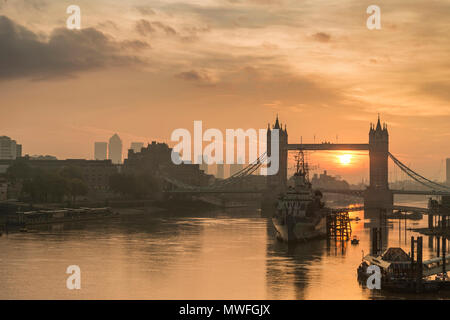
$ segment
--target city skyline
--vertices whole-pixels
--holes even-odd
[[[362,181],[367,181],[369,174],[368,168],[369,164],[368,154],[366,152],[352,151],[322,151],[318,153],[312,152],[307,153],[309,159],[312,159],[311,172],[320,174],[324,169],[332,175],[343,179],[353,184],[358,184]],[[67,158],[53,157],[60,159],[88,159],[101,160],[110,159],[108,144],[107,142],[100,142],[98,141],[94,143],[94,151],[86,158],[79,157]],[[450,158],[440,159],[439,165],[434,167],[436,173],[430,177],[434,180],[444,182],[448,184],[450,180]],[[121,148],[121,162],[127,158],[127,151],[132,148],[135,152],[142,147],[149,145],[151,143],[134,142],[130,142],[130,148]],[[400,172],[395,172],[395,166],[390,162],[389,169],[389,181],[392,182],[408,180],[406,176],[402,176]],[[288,176],[292,175],[295,169],[294,158],[294,153],[290,151],[288,166]],[[105,158],[96,158],[96,148],[97,144],[106,144],[106,149],[101,152],[106,152]],[[226,165],[229,175],[240,170],[244,166],[237,164]],[[218,164],[206,166],[206,173],[213,173],[217,177],[221,177],[217,172]],[[39,151],[34,155],[27,152],[23,154],[32,157],[45,154]],[[350,175],[345,173],[355,171],[355,166],[358,171],[355,176]],[[111,138],[115,136],[120,137],[115,133]],[[20,152],[22,152],[20,144]],[[205,147],[206,143],[202,145]]]
[[[66,4],[48,0],[32,6],[33,1],[1,2],[1,46],[9,49],[8,56],[26,56],[26,64],[7,60],[0,76],[0,93],[4,106],[8,106],[8,116],[0,119],[4,135],[12,136],[23,144],[29,154],[51,154],[61,158],[91,158],[92,143],[119,131],[125,146],[134,141],[161,141],[170,144],[170,133],[177,128],[191,128],[193,120],[203,120],[205,126],[222,130],[229,128],[264,128],[277,112],[287,125],[291,141],[338,141],[367,142],[367,126],[379,112],[389,126],[391,137],[390,150],[425,176],[443,179],[442,161],[450,155],[450,133],[449,81],[447,52],[450,47],[448,17],[449,3],[435,0],[431,8],[425,0],[406,5],[402,1],[394,0],[382,5],[382,30],[371,31],[366,28],[366,5],[356,0],[347,2],[325,1],[320,5],[312,1],[232,1],[208,0],[200,4],[195,1],[167,2],[134,0],[124,3],[82,0],[78,3],[82,13],[81,31],[65,30]],[[353,154],[351,166],[341,166],[334,152],[313,156],[331,172],[354,179],[366,172],[366,155]],[[29,45],[38,48],[43,62],[39,63],[21,49]],[[80,56],[75,58],[58,40],[71,45]],[[12,39],[24,46],[12,47],[7,45]],[[84,58],[85,64],[76,66],[79,57]],[[56,55],[47,56],[53,49]]]

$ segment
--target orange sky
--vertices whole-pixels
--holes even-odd
[[[106,141],[117,131],[127,148],[132,141],[167,141],[175,128],[192,128],[194,120],[203,120],[204,128],[265,128],[278,112],[281,122],[287,123],[290,142],[309,142],[326,140],[344,142],[367,143],[369,123],[376,121],[377,113],[388,123],[391,140],[390,151],[401,160],[432,179],[443,178],[442,160],[450,155],[450,72],[448,54],[450,47],[450,2],[443,0],[391,1],[259,0],[201,0],[128,1],[84,0],[77,1],[82,13],[82,31],[70,31],[65,28],[67,2],[46,0],[0,1],[0,129],[0,135],[10,136],[23,144],[24,154],[52,154],[60,158],[93,158],[93,141]],[[310,156],[323,169],[358,182],[362,173],[367,174],[367,156],[355,156],[353,165],[343,166],[337,163],[335,153]],[[366,7],[375,3],[381,7],[382,30],[371,31],[366,28]]]

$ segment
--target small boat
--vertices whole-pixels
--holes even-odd
[[[438,274],[436,274],[435,279],[435,280],[442,281],[449,281],[449,277],[447,273],[444,274],[440,273]]]
[[[29,231],[28,230],[27,228],[22,228],[18,231],[25,233]]]
[[[354,236],[352,240],[351,239],[351,244],[354,245],[360,244],[359,243],[359,238],[358,240],[357,236]]]

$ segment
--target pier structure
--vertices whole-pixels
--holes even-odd
[[[326,217],[327,239],[333,239],[337,241],[346,241],[350,240],[352,234],[352,230],[349,215],[349,210],[332,210]]]

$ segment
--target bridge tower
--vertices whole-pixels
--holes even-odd
[[[267,176],[267,189],[278,196],[278,193],[283,192],[287,187],[287,180],[288,146],[288,135],[285,124],[284,129],[280,123],[277,115],[275,123],[272,127],[272,131],[269,123],[267,133],[267,152],[268,156],[271,156],[271,139],[274,128],[279,130],[279,170],[277,174]]]
[[[369,148],[370,170],[370,184],[365,194],[364,203],[366,208],[372,209],[389,206],[393,206],[393,193],[389,190],[388,179],[388,166],[389,144],[389,136],[386,124],[381,125],[379,115],[376,127],[371,123],[369,134]]]

